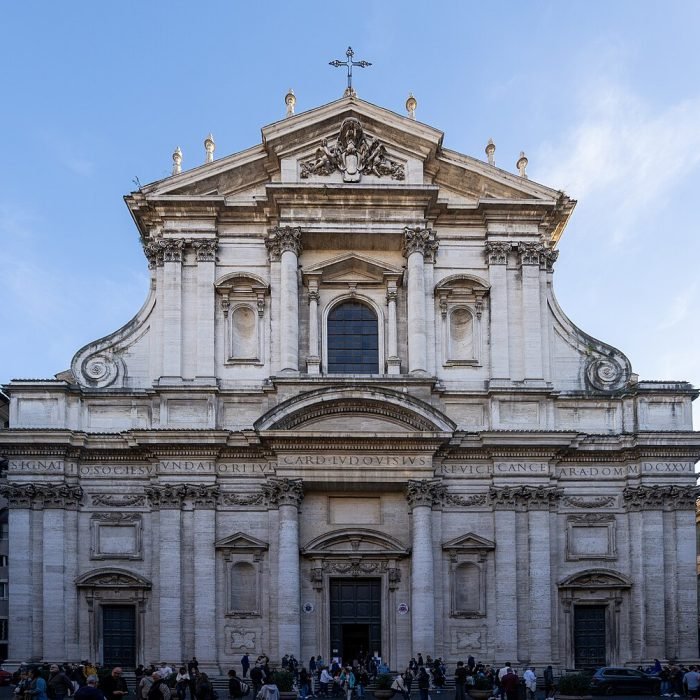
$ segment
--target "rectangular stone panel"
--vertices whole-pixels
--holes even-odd
[[[357,498],[329,497],[329,524],[381,524],[381,498]]]

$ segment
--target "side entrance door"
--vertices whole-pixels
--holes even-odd
[[[129,668],[135,667],[136,653],[136,639],[135,610],[134,606],[123,605],[104,605],[102,609],[103,663],[105,667],[121,666]]]
[[[606,666],[606,629],[605,620],[606,606],[582,606],[574,606],[574,641],[575,665],[577,669]]]
[[[381,657],[381,580],[372,578],[339,578],[330,580],[330,639],[331,643],[330,656],[334,656],[333,650],[338,650],[337,655],[341,656],[344,663],[351,663],[354,659],[358,659],[363,655],[370,656],[376,651]]]

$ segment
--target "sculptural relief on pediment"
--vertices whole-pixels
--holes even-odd
[[[329,143],[328,139],[324,138],[312,157],[300,162],[300,178],[305,179],[315,176],[328,176],[336,172],[342,173],[343,182],[356,183],[361,181],[363,175],[373,175],[379,178],[388,177],[394,180],[404,180],[406,176],[404,164],[388,156],[385,144],[378,138],[373,138],[365,132],[360,121],[352,116],[342,122],[339,133],[334,143]]]

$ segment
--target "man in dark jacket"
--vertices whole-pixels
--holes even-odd
[[[63,700],[68,696],[73,695],[73,687],[72,682],[65,673],[59,669],[59,665],[53,664],[50,667],[50,674],[47,683],[47,689],[49,697],[53,700]]]
[[[112,670],[111,675],[104,678],[101,683],[101,688],[107,700],[122,700],[129,692],[126,682],[122,676],[122,667],[116,667]]]
[[[91,675],[86,679],[86,684],[78,689],[75,694],[75,700],[105,700],[103,693],[97,686],[98,680],[97,676]]]

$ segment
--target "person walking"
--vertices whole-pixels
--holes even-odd
[[[455,700],[465,700],[465,692],[467,677],[467,669],[464,665],[463,661],[458,661],[456,667],[454,676],[455,680]]]
[[[29,693],[32,697],[32,700],[48,700],[47,693],[47,684],[43,677],[39,668],[34,668],[31,673],[31,680]]]
[[[51,696],[52,700],[63,700],[68,696],[73,695],[73,686],[72,682],[65,673],[59,669],[57,664],[50,665],[50,674],[47,683],[47,695]]]
[[[248,653],[246,653],[241,657],[242,677],[244,679],[247,677],[250,666],[250,662]]]

